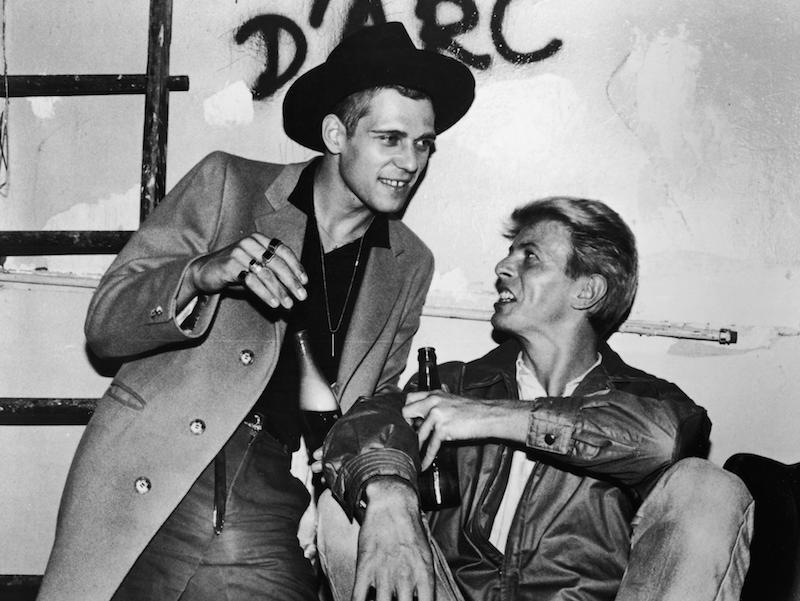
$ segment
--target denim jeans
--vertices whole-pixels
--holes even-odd
[[[749,563],[749,548],[753,526],[753,501],[745,486],[738,478],[706,460],[690,458],[677,463],[664,473],[633,519],[629,563],[618,590],[616,601],[737,601]],[[354,582],[358,532],[358,524],[348,522],[338,505],[327,492],[319,501],[318,549],[321,565],[328,578],[336,601],[349,601]],[[461,601],[461,594],[452,584],[452,577],[445,565],[436,569],[436,601]],[[443,557],[434,542],[434,557]]]
[[[679,462],[665,473],[642,505],[634,518],[630,559],[615,601],[702,601],[738,601],[749,563],[749,548],[752,537],[754,503],[744,484],[734,475],[705,460],[690,458]]]
[[[289,472],[290,456],[278,442],[268,434],[241,425],[226,445],[227,501],[224,528],[218,536],[213,529],[214,468],[213,462],[206,468],[179,505],[160,529],[129,572],[114,597],[114,601],[241,601],[253,599],[277,599],[289,601],[314,601],[318,598],[316,576],[297,541],[298,523],[310,499],[306,487]]]

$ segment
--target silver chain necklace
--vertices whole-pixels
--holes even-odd
[[[330,353],[331,357],[335,357],[335,336],[341,328],[349,300],[353,287],[361,257],[366,234],[374,220],[374,215],[361,237],[352,273],[343,305],[338,321],[335,328],[332,323],[328,294],[325,257],[321,238],[319,244],[321,265],[322,269],[324,301],[328,328],[331,338],[331,346]]]

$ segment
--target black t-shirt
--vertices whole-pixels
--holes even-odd
[[[305,168],[288,200],[308,215],[301,261],[310,281],[306,286],[308,297],[303,301],[297,301],[285,317],[287,327],[275,371],[253,409],[265,416],[266,429],[291,450],[299,448],[300,424],[298,403],[299,371],[294,346],[294,333],[305,328],[309,333],[314,359],[330,384],[335,382],[346,335],[372,247],[389,247],[388,223],[385,215],[378,214],[364,235],[363,240],[359,239],[335,249],[324,255],[325,267],[325,288],[323,282],[321,245],[313,208],[313,179],[319,161],[315,161]],[[361,246],[361,255],[356,269],[355,264]],[[335,330],[335,335],[331,337],[331,329]],[[327,288],[327,312],[325,290]]]

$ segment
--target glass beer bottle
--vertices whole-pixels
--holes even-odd
[[[302,424],[302,428],[309,456],[309,462],[312,462],[312,455],[322,444],[326,435],[335,422],[341,415],[340,407],[333,391],[313,358],[309,336],[307,330],[300,330],[294,334],[295,347],[299,368],[299,406]]]
[[[457,465],[456,449],[447,443],[443,443],[432,463],[426,470],[420,473],[418,481],[420,493],[422,511],[430,511],[459,505],[460,499]],[[419,390],[435,390],[441,388],[438,371],[435,349],[431,347],[423,347],[418,349],[418,357],[419,367],[417,384]]]

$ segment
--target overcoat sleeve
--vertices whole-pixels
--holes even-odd
[[[226,155],[216,152],[206,157],[178,183],[132,236],[102,278],[90,304],[85,325],[85,332],[89,345],[98,356],[119,358],[155,351],[167,345],[203,336],[211,321],[220,295],[200,297],[196,313],[199,318],[191,331],[182,330],[176,319],[176,298],[182,280],[190,263],[211,250],[214,246],[226,197],[224,193],[227,167]]]

